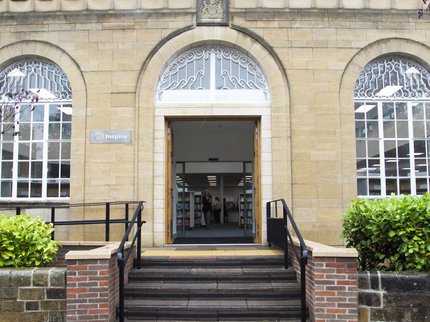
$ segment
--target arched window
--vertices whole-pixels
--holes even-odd
[[[257,64],[247,56],[235,49],[219,46],[206,46],[190,50],[176,57],[163,72],[159,80],[156,99],[158,103],[178,103],[219,102],[223,103],[227,102],[244,103],[250,102],[259,103],[269,102],[270,98],[269,88],[264,75]]]
[[[17,200],[27,199],[31,200],[68,198],[70,189],[70,159],[72,104],[72,93],[69,80],[61,68],[52,62],[35,57],[31,57],[16,62],[0,70],[0,82],[1,130],[0,145],[1,149],[0,186],[0,199]]]
[[[357,184],[359,196],[384,196],[404,194],[422,195],[429,190],[430,158],[430,73],[419,64],[407,58],[396,56],[390,56],[377,59],[367,64],[358,77],[355,87],[355,113]]]

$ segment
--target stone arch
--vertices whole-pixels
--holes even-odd
[[[289,114],[289,93],[287,79],[283,68],[272,51],[265,47],[262,42],[242,32],[226,27],[212,27],[199,27],[176,34],[160,44],[152,53],[144,64],[140,74],[136,92],[136,107],[135,127],[137,131],[136,136],[137,174],[137,194],[146,200],[145,211],[147,223],[153,227],[153,235],[149,233],[143,237],[145,244],[159,244],[159,240],[164,240],[164,211],[165,203],[164,192],[165,184],[164,180],[165,164],[165,130],[164,117],[156,116],[155,101],[155,94],[159,76],[168,62],[179,54],[191,48],[206,45],[222,45],[232,47],[251,57],[257,62],[265,75],[269,85],[271,96],[270,113],[271,117],[264,120],[262,125],[270,127],[270,133],[263,132],[262,141],[266,142],[262,152],[262,160],[268,160],[262,170],[262,184],[268,185],[262,194],[263,208],[266,201],[273,197],[281,197],[291,200],[291,164]],[[194,116],[192,108],[181,106],[181,115]],[[222,116],[216,112],[216,106],[206,106],[213,116]],[[273,144],[281,144],[283,149],[272,149]],[[263,242],[265,239],[265,228],[263,224]]]
[[[73,97],[72,139],[72,149],[71,153],[72,157],[71,180],[71,202],[77,202],[84,201],[85,191],[85,175],[84,171],[85,157],[83,152],[86,141],[86,117],[87,93],[85,81],[78,64],[65,51],[54,45],[46,42],[38,41],[19,41],[0,48],[0,67],[29,56],[38,56],[51,61],[58,65],[66,74],[71,84]]]
[[[423,44],[412,40],[401,38],[391,38],[379,40],[368,45],[357,52],[347,65],[342,76],[339,89],[339,104],[342,144],[342,176],[344,184],[343,188],[344,204],[344,208],[348,207],[349,201],[357,196],[356,184],[355,153],[355,142],[354,105],[354,94],[355,82],[361,71],[369,62],[379,57],[391,54],[394,54],[407,57],[418,62],[428,69],[430,58],[430,48]]]

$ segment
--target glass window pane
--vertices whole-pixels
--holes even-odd
[[[426,119],[430,120],[430,103],[425,103]]]
[[[416,180],[416,191],[417,195],[424,195],[427,191],[428,193],[428,183],[427,179],[421,178],[417,179]]]
[[[52,122],[60,122],[61,120],[61,112],[58,107],[60,105],[54,104],[49,106],[49,121]]]
[[[48,178],[59,178],[59,165],[58,161],[48,161]]]
[[[424,119],[424,108],[422,103],[413,103],[412,105],[412,109],[413,119],[416,120],[420,120]]]
[[[42,197],[42,183],[40,182],[35,182],[33,181],[30,186],[30,197]]]
[[[57,140],[60,139],[60,135],[61,131],[60,126],[61,128],[60,123],[51,123],[53,124],[49,124],[49,130],[48,137],[50,140],[55,139]]]
[[[364,114],[364,112],[360,112],[360,110],[356,111],[361,107],[359,106],[365,105],[365,103],[360,103],[356,102],[355,105],[355,110],[354,108],[355,114],[354,112],[355,116],[356,121],[357,120],[361,119],[360,120],[364,119],[365,112]]]
[[[378,159],[369,159],[368,163],[369,165],[369,176],[376,177],[374,176],[380,177],[380,160]]]
[[[71,138],[71,123],[63,123],[62,128],[62,139],[66,140],[70,140]]]
[[[386,160],[385,163],[385,173],[386,177],[396,177],[397,175],[397,167],[398,165],[396,160]]]
[[[64,159],[70,159],[71,142],[66,142],[61,144],[61,158]]]
[[[18,149],[18,160],[29,160],[30,152],[30,143],[20,143]]]
[[[394,120],[395,116],[394,111],[394,105],[395,104],[391,103],[384,102],[382,105],[383,116],[384,122],[385,124],[385,121]]]
[[[12,178],[12,174],[13,164],[12,162],[2,162],[1,177],[4,178]]]
[[[385,140],[384,143],[384,154],[386,158],[395,158],[397,157],[396,152],[396,141],[394,140]]]
[[[12,197],[12,182],[10,181],[2,181],[1,184],[1,188],[0,197]]]
[[[30,106],[26,104],[22,104],[20,107],[20,122],[21,124],[25,122],[31,122],[31,108]]]
[[[18,182],[17,187],[17,197],[20,198],[24,197],[24,198],[29,196],[29,183],[27,182]]]
[[[65,122],[71,122],[72,115],[70,111],[71,111],[72,106],[68,104],[63,105],[64,108],[68,108],[70,110],[67,113],[63,112],[62,115],[62,121]],[[65,111],[65,109],[62,110]]]
[[[61,183],[60,188],[60,197],[69,197],[70,195],[70,184],[68,183]]]
[[[70,178],[70,162],[64,161],[62,161],[61,166],[61,178]]]
[[[427,160],[423,158],[419,158],[415,159],[415,174],[417,177],[420,176],[427,176]]]
[[[356,137],[359,138],[364,138],[366,133],[365,124],[365,122],[363,121],[357,121],[355,122],[356,128]]]
[[[370,179],[369,182],[369,195],[381,195],[381,184],[380,179]]]
[[[3,143],[2,146],[2,160],[12,160],[13,158],[13,144],[11,143]]]
[[[393,121],[384,121],[384,138],[394,138],[396,137],[395,128],[395,122]]]
[[[399,121],[399,119],[406,120],[408,119],[407,103],[403,102],[398,102],[395,104],[396,108],[396,117]]]
[[[51,181],[48,181],[47,186],[47,197],[59,197],[59,184],[55,182]]]
[[[31,152],[32,160],[42,160],[43,158],[43,143],[41,142],[37,142],[39,143],[32,143],[32,150]]]
[[[424,138],[426,137],[425,132],[425,123],[420,121],[414,121],[413,124],[413,128],[414,138]]]
[[[365,159],[358,159],[356,165],[357,172],[357,176],[360,177],[367,176],[367,160]]]
[[[44,120],[44,105],[35,105],[33,111],[33,122],[43,122]]]
[[[32,131],[32,139],[35,140],[43,140],[44,132],[44,124],[33,124]]]
[[[379,157],[380,153],[379,148],[379,141],[373,140],[368,140],[368,157]]]
[[[407,138],[409,137],[408,128],[408,122],[406,121],[397,121],[397,137],[400,138]]]
[[[43,168],[43,163],[41,162],[32,162],[31,165],[31,177],[34,178],[42,178]]]
[[[372,138],[379,138],[379,129],[378,122],[376,121],[368,121],[367,124],[367,137]]]
[[[410,141],[400,140],[396,143],[398,144],[397,150],[397,154],[398,158],[408,158],[410,157],[409,142]]]
[[[29,178],[29,162],[25,162],[25,161],[23,162],[18,162],[18,177],[21,178]]]
[[[400,190],[400,194],[410,194],[411,192],[411,190],[410,179],[401,179],[399,180]]]
[[[368,195],[367,190],[367,179],[358,179],[357,181],[357,185],[358,195],[365,196],[367,196]]]
[[[24,141],[26,141],[30,140],[30,136],[31,128],[29,123],[20,123],[19,126],[19,140]]]
[[[424,157],[426,154],[426,141],[422,140],[414,140],[414,156],[417,157]]]
[[[387,179],[386,182],[386,195],[396,194],[397,196],[398,192],[397,185],[397,180],[395,179]]]
[[[59,159],[60,157],[60,143],[58,142],[49,142],[48,145],[48,159]]]
[[[410,161],[409,159],[407,160],[399,160],[399,176],[404,177],[410,177],[411,175],[411,168]]]
[[[357,158],[365,158],[367,156],[366,153],[366,141],[364,140],[357,140],[356,143],[356,150]]]

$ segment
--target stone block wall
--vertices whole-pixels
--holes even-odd
[[[390,272],[366,272],[359,272],[358,284],[359,288],[359,322],[378,321],[412,321],[416,322],[423,321],[430,321],[430,274],[409,272],[400,273]]]
[[[35,322],[57,322],[66,321],[66,284],[65,286],[66,270],[63,268],[22,268],[18,269],[12,268],[2,268],[0,271],[0,322],[7,322],[17,321],[24,322],[28,321]]]

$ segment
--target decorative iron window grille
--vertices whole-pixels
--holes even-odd
[[[361,72],[356,82],[354,95],[356,99],[380,99],[384,98],[407,99],[417,99],[430,98],[430,73],[420,65],[409,59],[402,57],[394,57],[393,56],[383,58],[370,62]]]
[[[207,46],[190,50],[176,57],[167,67],[162,74],[159,81],[157,89],[157,99],[159,102],[186,101],[243,101],[268,102],[270,98],[269,86],[263,73],[257,64],[244,54],[232,48],[222,47]]]
[[[72,91],[69,80],[66,75],[59,66],[51,62],[35,57],[31,57],[31,58],[20,60],[8,66],[0,72],[0,93],[3,94],[11,92],[15,92],[23,89],[38,88],[43,88],[49,91],[55,95],[55,100],[62,100],[70,101],[72,98]],[[14,70],[18,70],[26,76],[20,77],[7,77]]]

